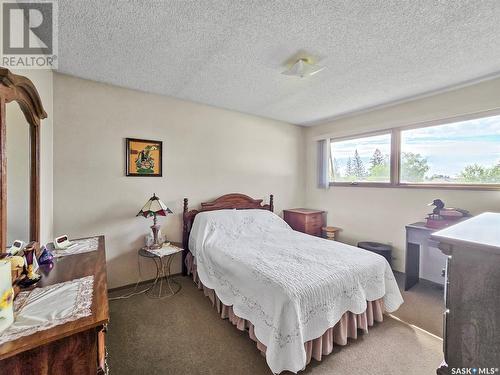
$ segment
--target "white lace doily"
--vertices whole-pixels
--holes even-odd
[[[165,246],[159,249],[147,249],[147,251],[157,256],[158,257],[162,257],[178,253],[179,252],[183,251],[183,249],[173,245],[168,245],[170,246]]]
[[[0,333],[0,345],[6,342],[10,341],[72,321],[91,315],[91,309],[93,294],[94,275],[86,277],[31,290],[19,293],[14,302],[14,312],[15,316],[14,323],[2,333]]]
[[[51,249],[52,253],[55,257],[61,257],[71,255],[84,253],[94,251],[98,249],[99,236],[91,238],[73,241],[73,245],[66,249],[61,250],[57,249]]]

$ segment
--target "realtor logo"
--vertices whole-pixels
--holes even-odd
[[[3,0],[1,5],[2,15],[2,48],[1,65],[8,67],[24,69],[28,68],[47,69],[56,68],[57,56],[57,3],[52,1],[25,1]]]

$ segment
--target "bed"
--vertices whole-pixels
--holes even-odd
[[[188,210],[188,200],[184,199],[183,244],[183,272],[191,275],[198,286],[209,297],[221,316],[228,319],[241,330],[247,330],[261,352],[265,355],[267,363],[273,373],[280,373],[285,370],[296,372],[303,370],[312,358],[319,360],[333,350],[334,344],[345,345],[348,338],[357,338],[358,330],[366,332],[374,322],[383,320],[383,311],[393,312],[404,302],[391,269],[385,258],[376,254],[345,244],[315,237],[294,231],[278,216],[273,213],[273,195],[268,205],[242,194],[228,194],[202,205],[200,210]]]

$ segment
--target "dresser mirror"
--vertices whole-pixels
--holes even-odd
[[[26,77],[14,74],[7,69],[0,67],[0,227],[0,253],[5,252],[15,239],[26,241],[40,241],[40,130],[41,120],[47,117],[42,105],[39,95],[33,83]]]
[[[7,247],[11,246],[15,240],[29,241],[30,237],[29,229],[30,203],[30,137],[29,126],[20,108],[15,102],[7,106],[6,117],[6,147],[7,171]]]

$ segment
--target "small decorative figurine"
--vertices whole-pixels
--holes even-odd
[[[23,270],[24,264],[24,258],[21,256],[11,256],[4,259],[10,261],[11,266],[12,280],[14,283],[21,275]]]
[[[41,279],[41,275],[37,274],[36,271],[38,269],[38,265],[36,257],[36,253],[38,252],[39,246],[37,242],[33,241],[26,246],[24,250],[25,266],[25,271],[26,277],[22,279],[18,284],[22,287],[27,287],[36,283]]]
[[[466,217],[470,217],[469,211],[457,208],[445,208],[444,202],[440,199],[434,199],[432,203],[429,204],[429,206],[435,206],[432,213],[428,214],[426,220],[426,226],[432,228],[436,229],[440,229],[456,223],[460,220]]]
[[[435,206],[435,208],[433,210],[433,214],[438,215],[440,215],[440,212],[445,206],[444,202],[440,199],[436,199],[431,203],[430,202],[429,206]]]
[[[53,259],[54,258],[52,253],[44,246],[42,246],[41,251],[41,253],[38,259],[38,263],[41,265],[43,265],[52,263]]]

